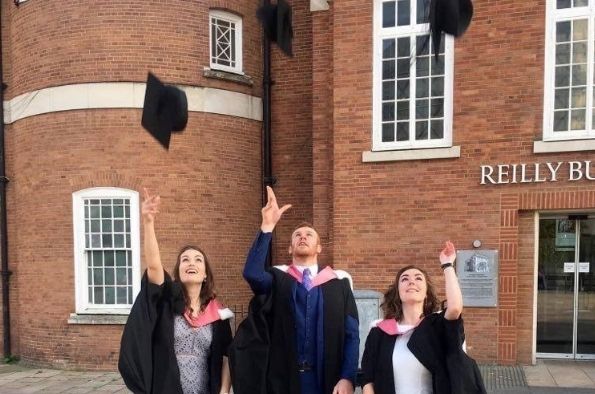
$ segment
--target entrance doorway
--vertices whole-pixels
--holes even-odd
[[[537,341],[536,345],[537,357],[548,358],[595,359],[595,217],[584,215],[570,215],[572,216],[544,217],[539,220],[538,271],[537,280],[538,289],[537,302]]]

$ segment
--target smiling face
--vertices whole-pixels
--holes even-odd
[[[416,303],[421,302],[423,303],[427,293],[427,283],[425,275],[419,270],[414,267],[403,272],[398,279],[398,284],[399,298],[403,304],[410,303]]]
[[[187,249],[180,254],[178,271],[180,280],[183,284],[196,284],[203,283],[207,275],[206,263],[204,255],[200,251],[193,249]]]

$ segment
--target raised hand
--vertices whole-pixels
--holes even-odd
[[[141,207],[141,213],[143,218],[145,222],[154,222],[155,217],[159,210],[160,200],[160,196],[150,194],[147,188],[143,188],[143,201]]]
[[[262,209],[262,219],[261,230],[264,232],[272,232],[274,228],[280,219],[283,213],[290,208],[291,208],[291,204],[284,205],[283,207],[279,208],[273,189],[269,186],[267,186],[267,203]]]
[[[454,262],[456,258],[456,251],[453,243],[449,241],[447,241],[446,240],[444,249],[441,251],[440,256],[440,261],[441,265],[448,263],[454,263]]]

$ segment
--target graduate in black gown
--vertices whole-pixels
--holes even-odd
[[[357,370],[359,345],[358,320],[357,310],[350,283],[352,279],[346,272],[319,265],[318,258],[321,248],[319,235],[311,224],[301,223],[293,232],[290,246],[291,264],[267,269],[265,265],[273,230],[282,215],[290,206],[279,207],[272,189],[267,186],[268,204],[262,209],[262,222],[260,230],[248,255],[243,274],[254,293],[249,316],[240,326],[230,350],[234,393],[242,394],[352,394]]]
[[[230,320],[233,315],[230,310],[221,306],[215,296],[213,274],[206,253],[196,246],[186,246],[181,249],[175,266],[173,280],[163,268],[154,227],[154,223],[160,203],[160,196],[150,194],[145,188],[142,209],[144,232],[144,255],[147,268],[142,280],[141,290],[134,303],[122,336],[119,364],[119,369],[127,388],[136,393],[228,394],[230,390],[231,382],[227,357],[227,350],[232,338]]]

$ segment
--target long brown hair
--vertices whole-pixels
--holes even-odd
[[[191,301],[189,298],[186,287],[181,282],[179,269],[181,261],[181,257],[184,252],[188,250],[195,250],[201,253],[204,258],[206,278],[203,284],[199,295],[200,301],[200,311],[204,310],[204,308],[212,299],[216,298],[216,293],[214,287],[214,279],[213,274],[208,257],[202,249],[193,245],[185,245],[180,249],[174,269],[174,279],[182,285],[181,287],[183,292],[186,306],[191,312],[194,312],[191,307]]]
[[[402,268],[398,271],[395,279],[384,295],[384,300],[380,307],[383,309],[385,319],[395,319],[398,321],[402,319],[403,315],[403,310],[398,288],[399,279],[404,272],[410,269],[418,269],[423,275],[427,284],[427,292],[423,307],[423,316],[426,316],[438,310],[440,304],[436,295],[434,287],[426,271],[414,265],[409,265]]]

